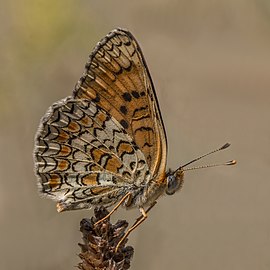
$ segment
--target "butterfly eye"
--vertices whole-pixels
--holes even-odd
[[[169,175],[167,178],[167,185],[166,194],[169,195],[173,195],[177,189],[178,185],[179,185],[177,180],[175,176],[173,175]]]
[[[166,194],[168,195],[172,195],[178,190],[182,187],[183,181],[183,172],[181,171],[174,173],[176,174],[168,175],[167,179],[167,183]]]

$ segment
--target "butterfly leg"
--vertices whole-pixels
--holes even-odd
[[[105,220],[109,218],[120,206],[127,198],[130,198],[131,194],[129,191],[117,204],[110,212],[110,213],[95,223],[94,226],[95,226],[101,223]]]
[[[139,216],[133,225],[132,225],[121,239],[117,245],[115,251],[116,253],[118,249],[118,248],[134,229],[138,227],[147,217],[147,213],[152,209],[157,202],[156,201],[145,211],[143,207],[140,207],[139,209],[141,213],[141,216]]]

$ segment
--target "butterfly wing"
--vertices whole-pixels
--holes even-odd
[[[36,168],[36,173],[39,179],[39,184],[41,193],[59,202],[58,207],[59,211],[74,209],[88,208],[93,205],[109,205],[114,203],[124,194],[129,191],[136,191],[135,186],[141,186],[146,181],[149,170],[142,152],[138,149],[130,136],[126,133],[121,125],[111,116],[105,111],[98,107],[94,102],[87,100],[75,100],[71,96],[52,105],[41,122],[36,138],[35,154]]]
[[[135,39],[128,31],[117,29],[108,34],[96,47],[90,57],[84,74],[78,83],[73,93],[73,97],[69,97],[52,105],[42,120],[36,136],[36,143],[34,152],[36,168],[40,189],[42,194],[58,201],[58,211],[86,208],[96,205],[112,205],[128,192],[134,195],[142,194],[142,190],[152,178],[157,182],[164,180],[167,146],[165,131],[152,81],[140,48]]]
[[[102,40],[98,44],[90,56],[83,76],[79,81],[73,94],[75,98],[84,98],[92,100],[116,119],[133,139],[135,143],[144,155],[153,178],[157,178],[165,172],[167,149],[167,143],[165,131],[154,88],[148,69],[141,50],[138,43],[130,32],[122,29],[116,29],[110,33]]]

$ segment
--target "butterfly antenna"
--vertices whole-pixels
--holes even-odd
[[[203,165],[201,166],[194,167],[183,169],[183,171],[186,171],[200,169],[213,167],[222,166],[227,166],[234,165],[238,162],[236,160],[232,160],[224,163],[218,164]]]
[[[182,169],[187,166],[207,156],[220,151],[225,149],[229,147],[230,145],[230,143],[227,143],[222,146],[203,155],[198,157],[183,165],[178,168],[177,170]],[[184,171],[196,169],[202,168],[206,168],[218,166],[225,165],[232,165],[236,164],[236,161],[234,160],[224,163],[220,164],[206,165],[197,167],[189,168],[185,169]]]

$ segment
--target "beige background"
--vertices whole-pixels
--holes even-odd
[[[79,223],[81,218],[90,216],[92,211],[81,211],[57,214],[54,202],[38,197],[32,159],[33,140],[40,118],[52,103],[70,94],[81,74],[88,55],[98,40],[117,26],[128,28],[140,42],[154,81],[168,135],[169,147],[168,166],[175,168],[195,157],[228,141],[232,143],[232,147],[228,150],[203,160],[201,164],[237,159],[238,166],[195,171],[186,173],[186,181],[182,192],[170,197],[161,198],[145,223],[131,235],[129,243],[136,247],[131,269],[239,270],[270,269],[270,181],[269,177],[270,149],[270,5],[268,0],[225,0],[221,1],[177,0],[136,1],[106,0],[92,1],[15,0],[1,1],[0,16],[0,85],[0,151],[1,155],[0,170],[0,269],[42,270],[55,269],[73,269],[78,262]],[[137,210],[127,211],[122,209],[113,218],[128,218],[131,223],[138,215]]]

